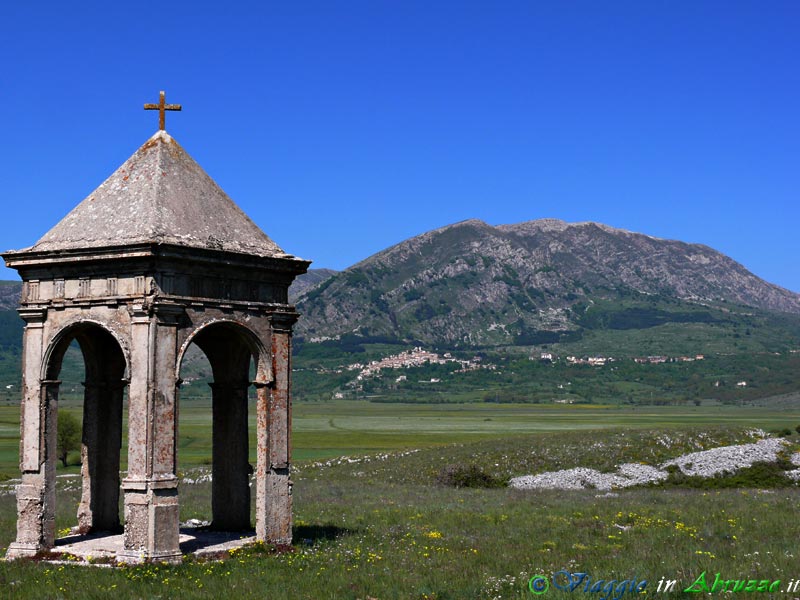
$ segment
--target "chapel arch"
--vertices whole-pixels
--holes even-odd
[[[212,370],[217,369],[214,373],[215,378],[226,379],[231,374],[225,370],[226,359],[230,359],[229,365],[236,369],[240,369],[246,353],[248,364],[248,378],[251,358],[255,366],[255,377],[251,383],[268,384],[272,379],[271,356],[264,343],[254,331],[241,323],[231,320],[218,320],[198,326],[188,337],[180,349],[178,361],[178,370],[182,367],[184,357],[189,346],[193,343],[202,350],[209,360]],[[230,350],[234,353],[226,357],[226,350]],[[212,357],[216,357],[220,359],[215,361]]]
[[[231,321],[219,321],[199,327],[183,345],[179,359],[179,381],[185,353],[190,345],[195,344],[206,357],[211,368],[213,380],[210,384],[212,395],[212,492],[211,498],[212,518],[211,528],[225,531],[249,530],[251,506],[250,477],[255,469],[250,462],[248,392],[252,383],[264,388],[270,380],[270,356],[256,334],[245,326]]]
[[[96,322],[78,321],[67,326],[54,335],[44,354],[42,369],[42,381],[46,390],[45,412],[51,422],[44,429],[57,431],[58,398],[63,360],[67,350],[73,341],[77,342],[81,352],[85,369],[83,385],[84,390],[81,444],[81,466],[82,492],[77,515],[79,532],[121,531],[119,511],[120,483],[120,455],[122,440],[123,399],[127,382],[128,360],[117,338],[108,329]],[[55,468],[56,452],[52,446],[46,460]],[[55,498],[53,490],[50,512],[55,513]]]

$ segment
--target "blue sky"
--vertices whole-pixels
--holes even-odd
[[[61,2],[5,2],[0,5],[0,112],[2,116],[0,245],[3,250],[31,245],[106,178],[157,129],[157,114],[141,110],[165,88],[168,102],[183,103],[184,112],[167,114],[167,129],[249,215],[288,252],[313,260],[315,267],[344,268],[412,235],[471,217],[498,224],[550,217],[573,221],[594,221],[662,237],[706,244],[731,256],[765,279],[800,293],[800,248],[798,194],[800,187],[800,2],[672,1],[405,1],[189,2],[175,0],[161,3]],[[0,278],[16,279],[16,272],[0,267]]]

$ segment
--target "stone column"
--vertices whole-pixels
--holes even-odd
[[[78,511],[78,526],[80,532],[85,533],[92,531],[116,531],[120,529],[119,510],[118,506],[120,489],[119,471],[122,425],[122,402],[125,383],[120,381],[109,383],[102,382],[96,383],[86,382],[84,397],[82,455],[82,496]]]
[[[17,537],[7,550],[8,559],[30,556],[53,548],[55,536],[55,484],[58,381],[42,380],[41,368],[44,349],[44,324],[47,309],[23,308],[19,311],[26,324],[23,336],[20,462],[21,482],[17,487]]]
[[[151,312],[141,305],[133,310],[130,386],[129,393],[129,471],[122,485],[125,495],[125,526],[123,539],[124,549],[116,558],[121,562],[140,562],[155,561],[178,562],[182,559],[179,544],[179,511],[176,468],[177,413],[176,396],[176,365],[177,349],[176,328],[184,309],[167,303],[153,306]]]
[[[267,475],[270,469],[269,460],[269,421],[270,389],[273,383],[255,382],[256,394],[256,417],[257,421],[256,442],[257,446],[256,453],[256,538],[261,541],[268,541],[267,522],[271,497],[268,493],[267,486]]]
[[[212,528],[225,531],[250,530],[249,445],[248,434],[247,385],[228,382],[216,382],[211,384],[213,405],[212,514]]]
[[[148,468],[147,451],[149,438],[148,431],[149,382],[150,362],[149,358],[151,319],[147,309],[141,305],[135,305],[130,308],[131,318],[130,377],[128,423],[128,472],[121,485],[124,496],[124,523],[123,550],[117,556],[117,561],[140,562],[145,560],[148,546],[148,506],[147,483]]]
[[[258,389],[258,461],[256,527],[257,539],[279,544],[290,544],[292,539],[292,484],[290,479],[291,415],[290,381],[291,367],[291,330],[297,316],[293,313],[279,313],[271,315],[272,329],[271,344],[273,383],[268,388],[261,385]]]

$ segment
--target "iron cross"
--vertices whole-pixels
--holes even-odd
[[[165,128],[165,111],[181,111],[183,107],[179,104],[165,104],[165,92],[160,90],[160,99],[158,104],[146,103],[144,105],[144,110],[159,110],[159,129],[163,131]]]

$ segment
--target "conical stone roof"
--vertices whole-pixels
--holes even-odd
[[[155,243],[234,252],[267,257],[288,257],[225,193],[174,139],[164,131],[158,131],[104,182],[27,251],[39,252],[64,251]]]

